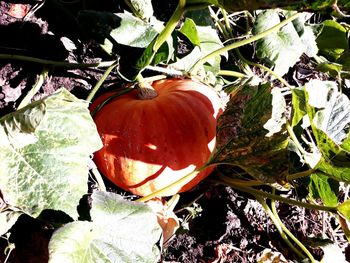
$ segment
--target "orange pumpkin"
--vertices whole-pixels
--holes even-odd
[[[206,85],[187,79],[167,79],[154,82],[152,86],[158,94],[155,98],[143,99],[138,96],[138,91],[134,90],[111,100],[106,104],[95,114],[94,119],[103,143],[104,147],[95,154],[94,159],[98,167],[105,176],[119,187],[140,196],[145,196],[172,183],[205,164],[208,160],[215,146],[216,122],[218,116],[221,111],[221,102],[216,92]],[[213,168],[207,168],[201,172],[190,182],[173,189],[164,195],[170,195],[188,190],[197,184],[211,172]],[[92,104],[92,110],[114,93],[109,93],[101,96]]]

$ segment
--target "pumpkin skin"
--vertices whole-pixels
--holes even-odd
[[[216,124],[217,117],[221,112],[221,102],[216,92],[206,85],[187,79],[167,79],[154,82],[152,86],[158,93],[157,97],[150,99],[139,99],[137,89],[111,100],[95,114],[94,119],[104,147],[94,154],[95,163],[102,173],[117,186],[136,195],[144,196],[165,187],[205,164],[208,160],[215,146]],[[166,196],[189,190],[207,176],[214,169],[210,167],[202,171],[190,182],[173,189],[163,195]],[[92,105],[92,110],[114,93],[107,93],[98,98]]]

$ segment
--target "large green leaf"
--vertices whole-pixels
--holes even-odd
[[[350,101],[344,94],[340,92],[337,86],[334,82],[327,81],[313,80],[306,84],[305,88],[307,100],[307,110],[311,125],[316,141],[319,152],[322,154],[322,158],[315,168],[335,179],[341,181],[350,182],[350,159],[349,155],[350,149],[349,129],[350,119]]]
[[[272,183],[281,180],[288,172],[288,149],[287,151],[288,140],[284,126],[281,126],[285,119],[281,114],[285,104],[280,102],[274,104],[272,103],[280,100],[281,96],[276,96],[274,101],[271,89],[270,84],[264,84],[257,87],[248,85],[241,87],[239,91],[233,95],[224,112],[218,120],[217,143],[217,147],[213,162],[217,162],[230,163],[240,167],[253,176],[265,182]],[[274,123],[275,127],[270,125]]]
[[[311,29],[307,29],[303,28],[301,32],[299,21],[299,32],[294,28],[293,23],[289,23],[280,30],[278,32],[272,33],[260,40],[256,42],[256,51],[257,57],[265,61],[269,66],[274,66],[274,70],[278,75],[282,76],[288,72],[289,68],[293,66],[298,61],[300,56],[305,52],[307,52],[311,55],[315,55],[315,45],[311,45],[316,41],[312,37],[313,33]],[[260,13],[257,18],[253,28],[253,34],[259,34],[271,28],[281,22],[278,11],[274,10],[268,10]],[[305,46],[304,42],[308,43]]]
[[[336,181],[330,178],[326,175],[321,173],[315,173],[310,176],[309,191],[309,193],[312,198],[321,198],[321,199],[326,206],[337,206],[338,204],[338,198],[337,196],[339,188],[339,183]]]
[[[346,29],[342,25],[337,22],[333,20],[327,20],[322,23],[323,27],[321,33],[318,37],[316,41],[322,55],[326,56],[329,60],[334,61],[341,56],[343,52],[349,49],[348,45],[348,41]]]
[[[101,192],[95,192],[92,196],[92,203],[91,214],[92,222],[86,222],[79,221],[70,223],[59,229],[54,233],[49,243],[50,263],[59,263],[63,262],[68,263],[113,262],[133,263],[136,262],[153,263],[158,261],[160,253],[156,244],[160,240],[161,232],[160,226],[158,225],[156,216],[148,205],[142,203],[127,201],[120,196],[113,193]]]
[[[88,170],[87,165],[89,155],[101,147],[101,142],[95,126],[87,108],[89,103],[77,99],[65,89],[61,89],[54,94],[44,99],[35,102],[23,108],[0,119],[0,188],[5,198],[10,205],[18,207],[26,213],[35,217],[44,209],[62,210],[73,217],[77,217],[76,208],[80,199],[87,191]]]
[[[316,56],[318,52],[318,48],[317,46],[315,33],[315,29],[311,26],[306,25],[306,21],[313,15],[309,13],[303,13],[299,15],[297,19],[293,20],[292,23],[296,30],[299,36],[301,41],[303,44],[304,52],[307,56],[312,57]]]
[[[315,128],[322,131],[338,145],[341,145],[344,140],[348,137],[348,129],[350,122],[350,100],[346,95],[339,91],[335,82],[327,81],[313,80],[306,84],[306,90],[308,94],[309,114],[312,119]]]
[[[152,41],[157,35],[159,30],[157,32],[156,27],[138,18],[129,13],[119,13],[115,14],[120,20],[120,25],[117,27],[111,30],[110,35],[115,42],[124,45],[132,47],[141,48],[146,48]],[[105,43],[101,46],[110,54],[112,54],[113,44],[109,38],[105,38]]]

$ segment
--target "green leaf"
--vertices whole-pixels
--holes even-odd
[[[273,97],[271,93],[271,87],[268,83],[257,87],[247,85],[242,87],[233,95],[224,112],[220,117],[218,121],[217,138],[217,146],[213,162],[231,163],[244,169],[247,173],[264,182],[273,183],[284,179],[284,177],[288,172],[288,139],[286,135],[284,127],[278,131],[270,132],[263,127],[273,118],[277,119],[273,116]],[[281,106],[277,106],[278,108],[276,116],[280,116]],[[281,117],[281,122],[277,121],[279,129],[284,117]]]
[[[292,23],[289,23],[279,31],[271,34],[256,42],[256,53],[257,57],[265,61],[269,66],[274,66],[274,70],[278,75],[282,76],[288,72],[289,68],[293,66],[298,61],[300,56],[304,53],[306,49],[297,32]],[[255,22],[253,29],[253,34],[258,34],[267,30],[281,22],[277,11],[273,10],[268,10],[260,13]]]
[[[161,46],[153,57],[152,64],[156,65],[162,62],[168,63],[173,57],[175,50],[173,40],[174,39],[170,38],[162,45]],[[149,45],[152,47],[153,47],[153,45]]]
[[[306,84],[306,90],[308,94],[308,104],[314,109],[309,111],[313,119],[312,120],[316,128],[322,131],[333,140],[336,144],[340,145],[344,139],[348,137],[348,129],[350,121],[350,101],[347,96],[339,91],[335,82],[314,80]],[[315,111],[315,113],[311,112]]]
[[[337,206],[337,211],[344,217],[349,221],[350,221],[350,200],[347,200],[341,204]]]
[[[187,37],[187,38],[193,45],[200,46],[200,41],[196,27],[196,26],[195,22],[191,19],[190,18],[186,18],[185,21],[179,31],[181,33],[185,36]]]
[[[0,119],[0,188],[9,204],[19,208],[24,212],[34,217],[38,215],[42,210],[47,209],[61,210],[73,217],[77,217],[76,208],[80,199],[87,191],[88,170],[87,165],[90,154],[99,149],[102,145],[95,125],[90,115],[87,102],[77,99],[65,89],[61,89],[54,94],[44,99],[35,102],[23,108]]]
[[[183,70],[187,71],[200,59],[210,53],[224,46],[223,45],[217,34],[216,30],[209,26],[196,26],[200,43],[199,48],[197,46],[186,56],[176,61],[176,62],[170,65],[177,70]],[[212,73],[217,73],[220,69],[220,64],[221,58],[218,56],[208,61],[207,70],[214,72]],[[226,54],[223,55],[226,56]]]
[[[197,30],[200,41],[200,47],[202,55],[202,56],[206,56],[206,55],[211,53],[216,50],[223,47],[223,45],[217,33],[216,29],[215,29],[210,26],[197,26]],[[215,58],[207,62],[211,65],[215,65]],[[227,54],[222,55],[227,57]],[[220,59],[220,56],[216,57]]]
[[[115,42],[124,45],[132,47],[141,48],[146,48],[158,34],[158,32],[155,27],[144,21],[136,17],[129,13],[119,13],[115,14],[120,20],[120,25],[117,27],[111,30],[110,35]],[[107,52],[107,53],[112,54],[113,43],[107,38],[102,46]]]
[[[150,0],[125,0],[125,2],[130,8],[135,16],[136,16],[143,20],[149,20],[153,15],[153,10],[152,1]]]
[[[271,118],[265,123],[263,127],[267,130],[269,131],[269,133],[265,135],[269,137],[276,133],[280,132],[282,130],[282,126],[285,125],[286,121],[285,115],[286,109],[286,102],[279,88],[273,88],[271,92],[272,96],[272,109]]]
[[[319,173],[315,173],[310,176],[309,190],[309,194],[315,199],[320,198],[326,206],[337,206],[338,202],[337,194],[338,194],[339,187],[339,183],[333,180],[326,175],[324,174]]]
[[[336,155],[335,154],[332,160],[327,159],[327,157],[322,158],[322,159],[317,165],[315,168],[316,169],[323,172],[324,173],[328,176],[336,180],[343,182],[349,183],[350,181],[350,168],[349,166],[350,158],[344,158],[343,154],[340,153]],[[331,154],[334,154],[332,151]]]
[[[317,48],[316,38],[313,27],[305,25],[306,21],[310,18],[310,13],[301,13],[298,18],[292,21],[293,25],[296,30],[305,49],[304,52],[307,56],[312,57],[316,56],[318,52],[318,46]],[[290,13],[292,12],[287,12]]]
[[[343,69],[347,71],[350,71],[350,51],[348,51],[344,52],[341,56],[337,61],[338,64],[341,64]]]
[[[342,25],[335,21],[331,20],[327,20],[322,23],[323,24],[323,28],[320,34],[316,39],[317,43],[320,53],[330,60],[333,61],[340,57],[343,52],[348,49],[348,41],[346,29]]]
[[[350,182],[350,158],[348,155],[350,148],[349,130],[350,116],[350,101],[345,95],[338,90],[336,83],[328,81],[313,80],[306,84],[307,110],[313,132],[319,152],[322,154],[322,158],[315,168],[321,171],[334,179],[339,181]]]
[[[175,49],[173,46],[173,40],[170,36],[165,42],[155,53],[154,46],[158,35],[164,28],[163,22],[160,21],[153,17],[149,23],[136,17],[129,13],[119,13],[115,15],[120,21],[119,25],[112,29],[109,36],[105,38],[104,43],[102,46],[111,56],[115,53],[120,57],[118,71],[123,78],[130,81],[134,80],[141,71],[152,62],[155,64],[162,62],[168,63],[173,56]]]
[[[292,98],[293,112],[292,123],[292,127],[296,126],[303,118],[303,117],[307,115],[306,104],[306,100],[305,93],[304,89],[297,88],[293,88],[292,91]]]
[[[169,65],[169,67],[178,70],[182,70],[186,72],[190,70],[197,60],[198,61],[202,56],[202,54],[199,47],[197,45],[191,52],[182,58],[177,60],[176,62]]]
[[[192,21],[196,24],[195,31],[197,32],[191,32],[191,38],[198,44],[194,48],[189,54],[182,58],[177,60],[175,63],[171,64],[172,68],[179,70],[187,71],[191,69],[194,64],[200,59],[218,49],[223,47],[223,44],[220,39],[218,35],[212,20],[210,18],[210,12],[206,9],[204,10],[197,10],[189,12],[188,11],[186,20]],[[221,56],[216,56],[207,63],[204,67],[207,71],[211,71],[215,75],[219,72],[220,68]],[[227,57],[227,52],[222,56]],[[187,35],[190,34],[188,31]]]
[[[91,214],[92,222],[85,222],[79,221],[70,223],[54,232],[49,244],[50,263],[59,263],[63,262],[70,263],[113,262],[133,263],[138,262],[153,263],[159,261],[160,251],[156,244],[160,241],[161,231],[160,226],[158,225],[156,216],[148,205],[142,203],[127,201],[120,196],[113,193],[101,192],[95,192],[92,196],[92,203]]]
[[[209,10],[210,9],[206,8],[204,9],[200,9],[190,10],[185,13],[185,16],[188,18],[192,19],[196,25],[197,26],[210,26],[213,28],[215,28],[215,23],[214,23]],[[188,3],[190,2],[185,2]]]
[[[327,73],[331,76],[333,77],[337,77],[340,76],[341,71],[343,67],[341,64],[329,62],[327,63],[321,63],[317,65],[317,70],[321,72]]]

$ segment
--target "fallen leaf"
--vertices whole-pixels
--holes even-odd
[[[158,223],[161,227],[163,232],[163,243],[164,243],[170,240],[174,235],[176,231],[179,227],[179,219],[171,209],[170,210],[166,201],[160,198],[154,198],[146,202],[152,209],[156,214],[158,222]]]
[[[227,255],[235,248],[230,244],[220,244],[215,247],[215,257],[214,259],[209,262],[211,263],[223,263],[227,262]]]
[[[273,251],[270,249],[264,249],[257,257],[257,263],[288,263],[288,262],[280,252]]]

